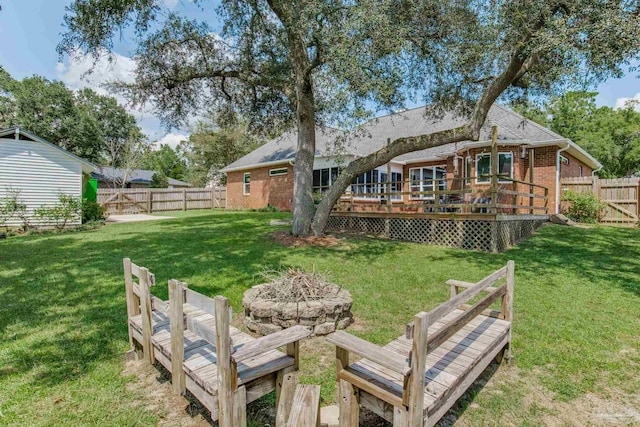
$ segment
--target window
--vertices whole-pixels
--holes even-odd
[[[491,154],[487,153],[485,154],[476,154],[476,173],[477,183],[490,183],[491,165]]]
[[[351,189],[351,193],[363,198],[386,199],[386,195],[381,194],[386,192],[388,176],[386,172],[382,172],[377,170],[372,170],[356,176],[352,182]],[[402,192],[402,173],[396,172],[391,172],[391,192]],[[391,199],[396,200],[400,199],[402,195],[398,194],[399,195],[391,195]]]
[[[250,173],[246,172],[248,173],[244,173],[243,182],[243,194],[245,195],[249,195],[250,193]]]
[[[269,176],[275,176],[286,175],[288,172],[288,168],[284,168],[270,169],[269,172]]]
[[[446,166],[429,166],[431,167],[413,168],[409,169],[410,191],[413,192],[433,192],[436,187],[440,191],[446,191]],[[412,199],[434,199],[434,194],[417,194],[410,197]]]
[[[313,188],[315,192],[326,192],[329,188],[337,179],[340,172],[340,168],[336,167],[331,168],[317,169],[313,171]]]
[[[583,166],[581,165],[579,165],[579,176],[582,177],[583,175]]]
[[[498,153],[498,175],[506,175],[510,178],[513,178],[513,153],[510,152]],[[508,179],[500,179],[499,177],[498,182],[512,182]]]
[[[492,159],[490,153],[476,154],[476,171],[477,183],[489,183],[490,181]],[[502,152],[498,154],[498,175],[504,175],[513,178],[513,152]],[[503,183],[512,181],[509,179],[499,179],[497,181]]]

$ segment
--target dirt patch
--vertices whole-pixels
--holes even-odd
[[[142,407],[158,416],[158,426],[199,427],[209,427],[213,424],[209,416],[209,412],[194,398],[190,396],[183,397],[175,395],[171,388],[170,375],[166,370],[153,367],[142,361],[134,361],[126,364],[122,374],[126,376],[134,376],[134,380],[127,384],[127,390],[137,395],[138,399],[131,401],[131,406]]]
[[[296,237],[285,231],[277,231],[272,234],[272,237],[275,242],[287,247],[302,247],[306,246],[329,247],[334,247],[342,244],[342,240],[334,236],[330,236],[328,235],[320,237],[311,236],[305,237]]]

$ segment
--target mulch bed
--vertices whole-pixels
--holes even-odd
[[[333,247],[338,246],[342,243],[341,239],[331,236],[326,235],[321,237],[310,236],[306,237],[298,237],[292,236],[288,231],[277,231],[272,234],[272,237],[275,242],[288,247],[302,247],[306,246],[329,247]]]

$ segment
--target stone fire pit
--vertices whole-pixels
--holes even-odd
[[[261,284],[253,287],[245,292],[242,302],[245,316],[244,321],[248,329],[261,335],[267,335],[295,325],[301,325],[306,326],[312,331],[312,335],[325,335],[333,332],[337,329],[345,329],[352,321],[351,307],[352,299],[349,292],[336,285],[328,284],[323,284],[324,297],[308,298],[302,301],[285,301],[262,297],[268,284]]]

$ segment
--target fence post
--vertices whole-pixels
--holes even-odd
[[[117,207],[118,214],[122,214],[124,201],[123,194],[124,193],[120,192],[119,191],[117,201],[118,199],[118,209]]]
[[[152,194],[152,190],[149,188],[146,189],[147,195],[146,205],[147,207],[147,213],[151,213],[152,205],[152,200],[151,202]]]
[[[184,189],[182,190],[183,202],[183,209],[181,210],[186,211],[187,209],[187,200],[186,189]]]
[[[211,189],[211,209],[214,209],[215,207],[215,189],[213,186]]]
[[[497,143],[498,129],[496,125],[492,125],[492,136],[491,155],[490,159],[491,163],[491,214],[497,214],[498,180],[498,150]]]
[[[511,209],[513,209],[513,213],[517,215],[518,213],[519,198],[518,191],[518,183],[517,181],[513,181],[513,190],[515,194],[513,196],[513,203],[514,207]]]

